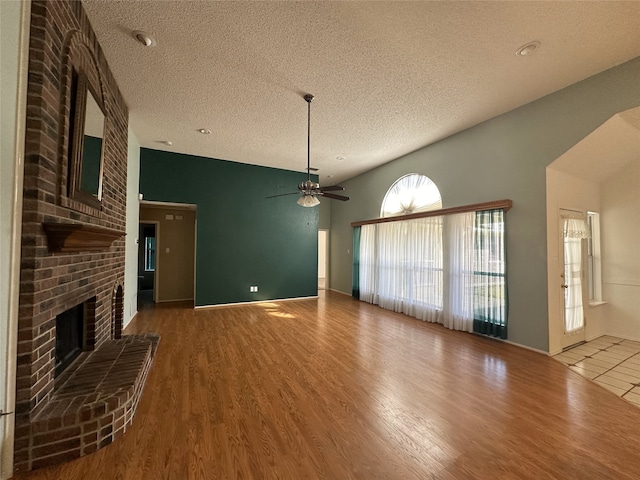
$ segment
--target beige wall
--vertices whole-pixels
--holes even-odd
[[[563,305],[563,291],[560,287],[561,283],[560,275],[562,271],[560,254],[562,246],[562,241],[559,230],[559,209],[565,209],[585,212],[589,211],[600,212],[600,187],[597,183],[555,170],[551,166],[546,168],[547,184],[547,229],[548,267],[547,271],[548,279],[549,351],[553,354],[562,351],[563,321],[562,311]],[[604,327],[601,312],[601,307],[586,307],[585,311],[586,323],[586,337],[590,339],[598,337],[604,333]]]
[[[158,222],[156,233],[156,276],[155,281],[156,301],[161,302],[183,300],[193,300],[194,296],[195,232],[196,211],[192,209],[154,206],[141,204],[139,222]]]
[[[602,183],[601,188],[601,201],[602,205],[601,222],[603,281],[603,300],[607,302],[604,308],[607,325],[607,334],[640,341],[640,157]]]

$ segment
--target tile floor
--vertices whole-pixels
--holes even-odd
[[[596,339],[557,354],[553,358],[569,366],[569,368],[583,376],[591,379],[605,388],[633,403],[640,406],[640,342],[632,341],[610,336],[603,336]]]

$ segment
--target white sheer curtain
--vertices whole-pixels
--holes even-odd
[[[361,226],[359,258],[359,286],[360,300],[379,305],[384,308],[407,314],[426,321],[442,323],[450,329],[482,333],[506,338],[506,267],[504,243],[504,213],[501,209],[365,225]]]
[[[437,216],[407,221],[376,224],[363,226],[361,231],[360,262],[360,299],[367,302],[377,304],[384,308],[407,314],[431,322],[441,322],[442,318],[443,285],[442,254],[442,217]]]
[[[443,310],[444,314],[443,323],[447,328],[469,332],[473,332],[474,308],[474,242],[474,230],[475,212],[469,212],[447,216],[444,220],[444,263],[445,281]]]
[[[359,283],[360,300],[370,303],[378,304],[376,294],[377,289],[376,278],[377,273],[376,264],[376,225],[365,225],[361,227],[360,246]]]

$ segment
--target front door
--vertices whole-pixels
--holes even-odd
[[[560,236],[562,245],[560,258],[561,262],[559,286],[562,290],[563,325],[564,329],[562,347],[565,348],[576,344],[585,341],[585,288],[586,284],[585,271],[585,249],[588,230],[585,213],[566,210],[560,210]]]

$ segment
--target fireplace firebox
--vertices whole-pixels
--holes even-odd
[[[60,375],[77,357],[82,352],[84,344],[84,332],[85,304],[82,303],[56,316],[56,335],[55,358],[55,376]]]

